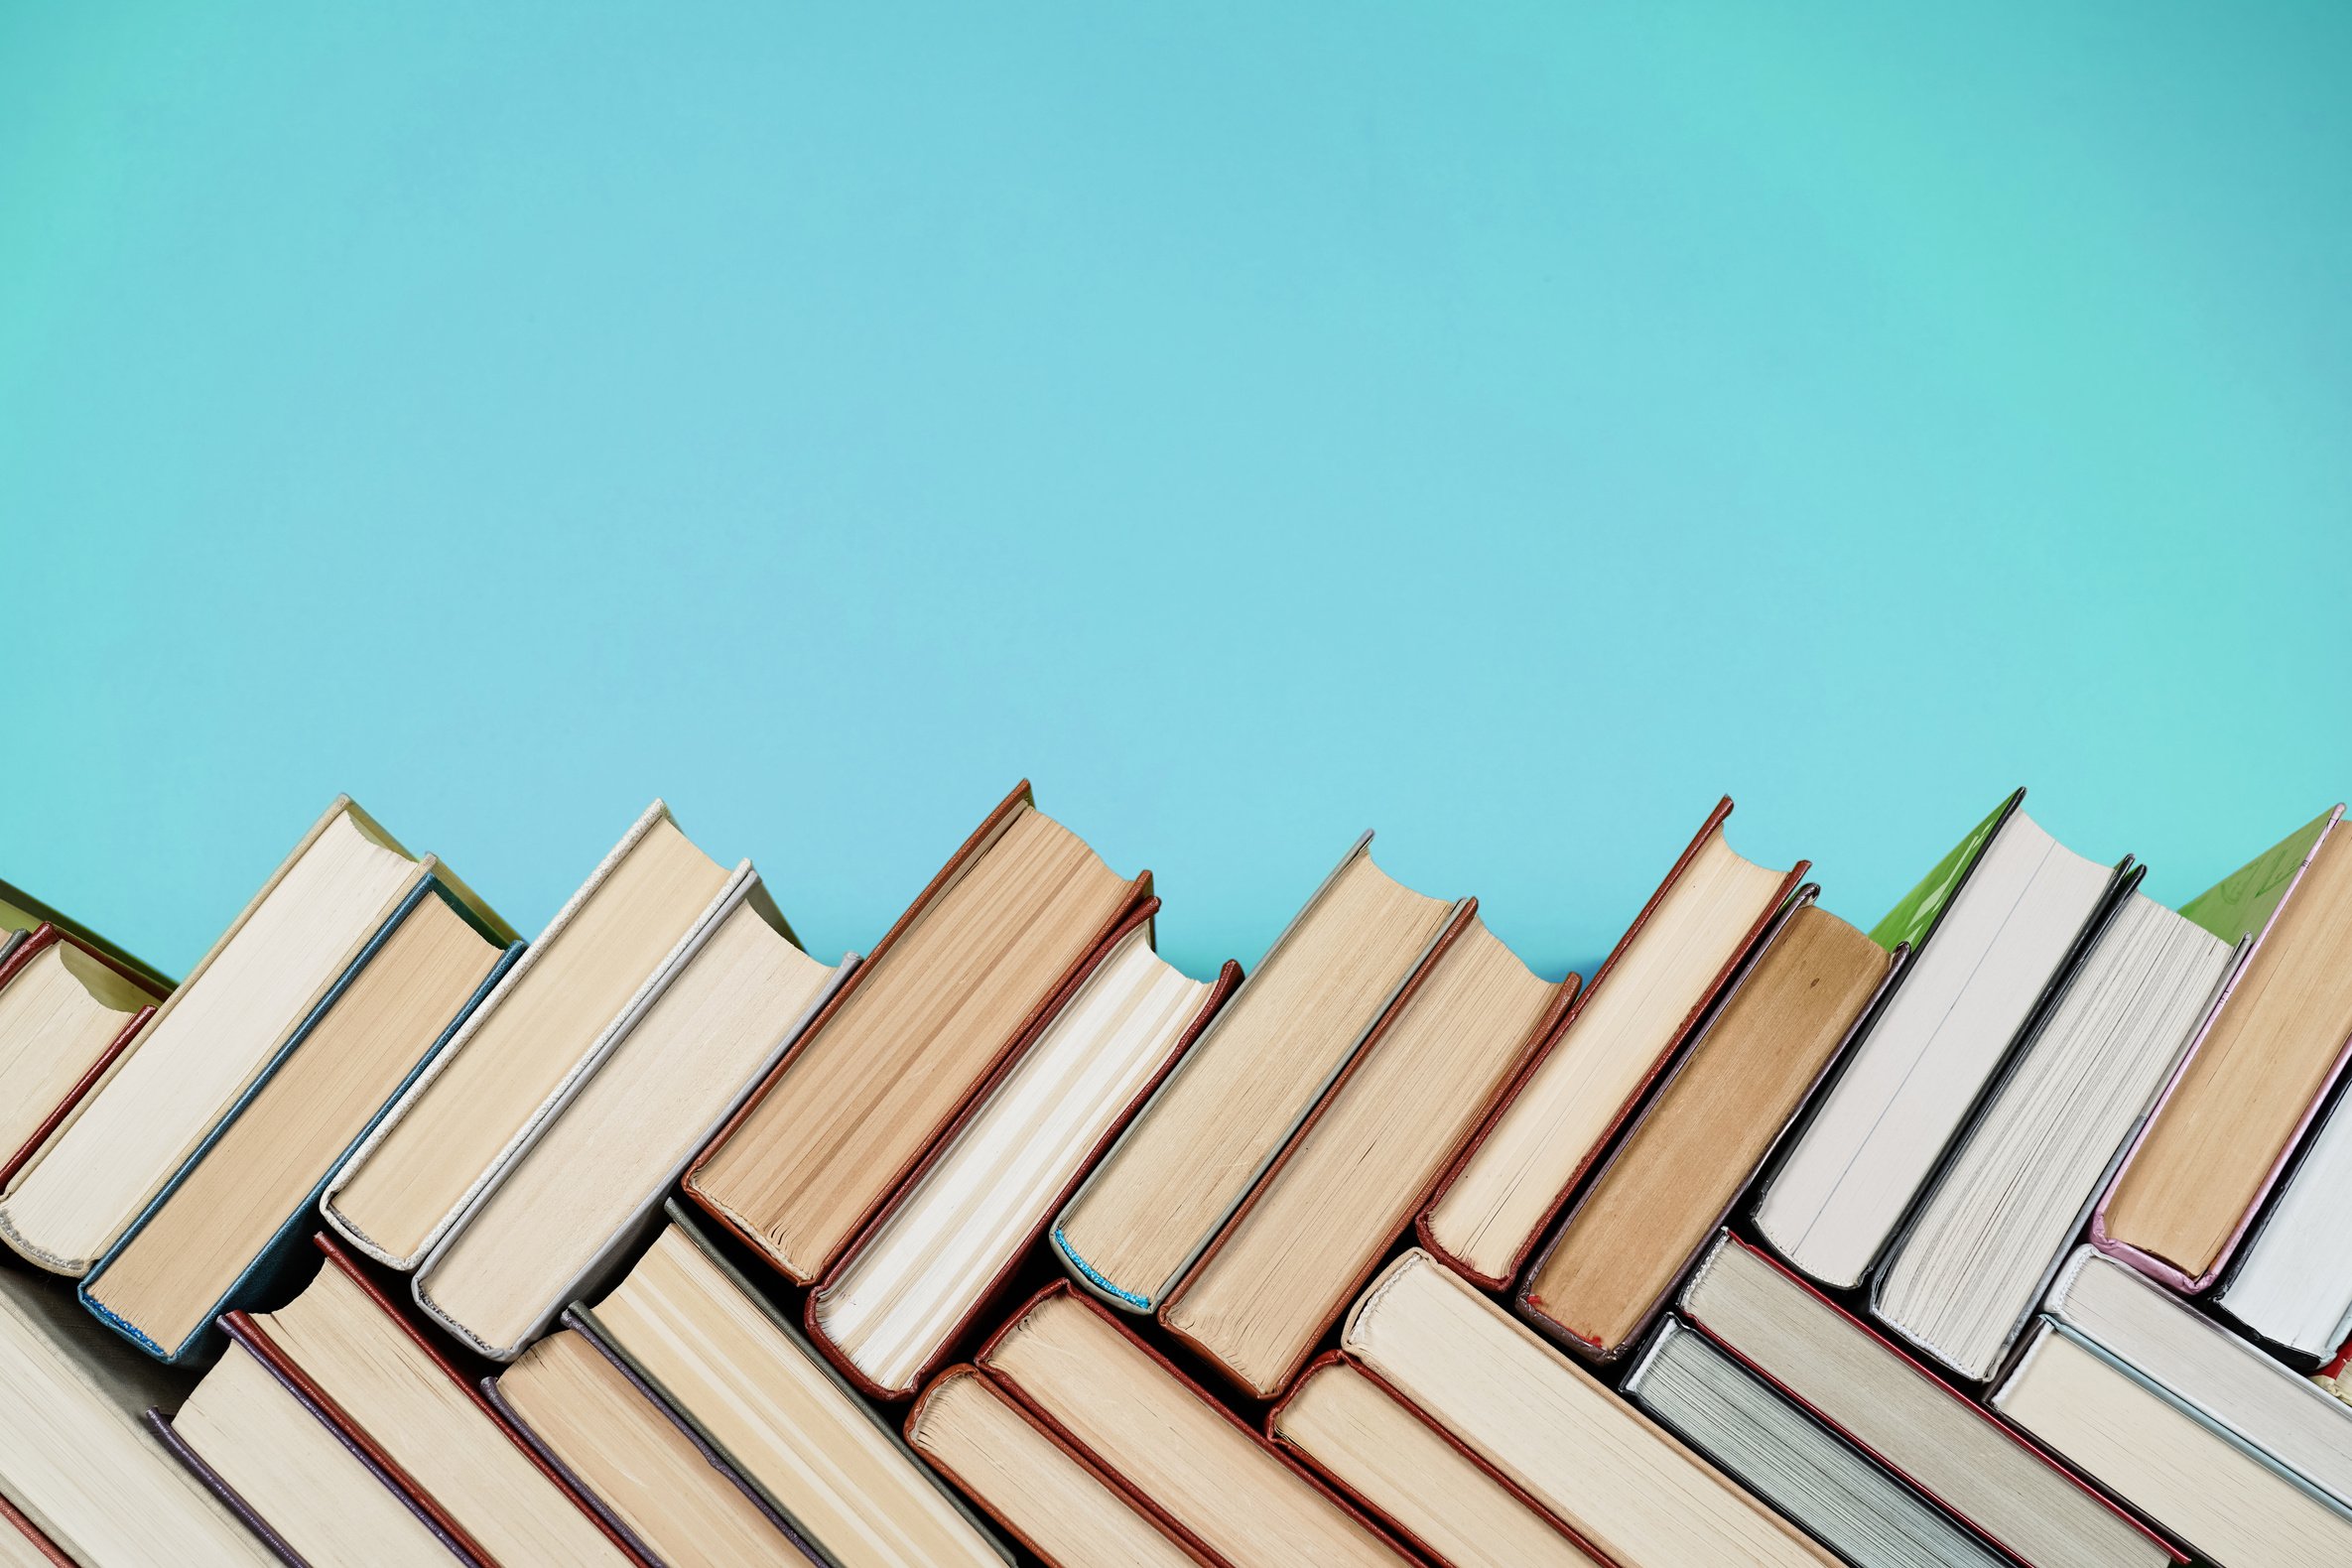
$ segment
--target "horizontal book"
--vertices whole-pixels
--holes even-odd
[[[87,951],[98,956],[159,999],[175,988],[173,978],[59,910],[10,883],[0,879],[0,949],[5,949],[10,932],[29,935],[47,923]]]
[[[1419,894],[1389,879],[1371,858],[1369,833],[1335,868],[1271,946],[1230,1006],[1163,1084],[1061,1214],[1051,1237],[1072,1277],[1116,1310],[1148,1314],[1162,1302],[1363,1043],[1369,1030],[1418,969],[1458,906]]]
[[[146,1023],[168,991],[135,972],[126,972],[56,925],[45,922],[31,931],[14,933],[0,959],[0,1191],[29,1162]]]
[[[438,1052],[517,955],[435,877],[419,884],[249,1090],[109,1252],[83,1278],[80,1296],[98,1316],[144,1350],[166,1361],[183,1362],[204,1350],[214,1318],[259,1299],[302,1248],[313,1209],[328,1177],[401,1090]]]
[[[276,1558],[213,1494],[173,1461],[145,1424],[144,1412],[158,1404],[178,1404],[191,1382],[131,1348],[81,1309],[67,1283],[17,1268],[0,1268],[0,1492],[46,1540],[81,1568],[144,1568],[159,1563],[197,1568],[265,1568]]]
[[[1873,1313],[1893,1332],[1964,1379],[1988,1380],[2026,1323],[2044,1286],[2206,1011],[2233,957],[2227,943],[2133,890],[2066,981],[2055,1005],[2042,1015],[1893,1243],[1870,1288]]]
[[[1662,1320],[1625,1379],[1622,1391],[1646,1413],[1704,1454],[1730,1476],[1856,1568],[2000,1568],[2008,1561],[1694,1330],[1669,1317]]]
[[[1608,1568],[1560,1524],[1476,1454],[1386,1389],[1377,1378],[1337,1351],[1321,1356],[1268,1415],[1267,1432],[1274,1441],[1299,1456],[1442,1568]]]
[[[1329,1090],[1158,1311],[1161,1324],[1252,1398],[1271,1398],[1287,1386],[1398,1240],[1498,1097],[1558,1027],[1576,991],[1576,978],[1554,984],[1537,978],[1479,919],[1469,899]]]
[[[1853,927],[1818,907],[1808,885],[1777,915],[1759,952],[1596,1174],[1534,1263],[1517,1299],[1523,1316],[1585,1360],[1604,1365],[1626,1354],[1665,1305],[1799,1109],[1888,983],[1896,959]]]
[[[73,1276],[84,1274],[126,1231],[224,1116],[283,1052],[291,1038],[418,885],[432,877],[502,945],[514,935],[438,861],[411,857],[346,797],[330,807],[180,988],[167,1000],[0,1200],[0,1240],[46,1269]]]
[[[1228,965],[1216,982],[1192,981],[1152,951],[1153,898],[1138,906],[1028,1043],[1021,1047],[885,1209],[807,1299],[810,1338],[868,1395],[888,1399],[910,1394],[989,1306],[1096,1157],[1208,1025],[1240,981],[1239,966]]]
[[[1103,1306],[1062,1280],[1022,1307],[980,1352],[976,1363],[1002,1390],[1138,1502],[1173,1535],[1230,1568],[1285,1568],[1304,1562],[1326,1568],[1396,1568],[1414,1559],[1372,1522],[1203,1391]]]
[[[2339,805],[2183,908],[2182,914],[2226,942],[2254,940],[2093,1217],[2090,1240],[2177,1289],[2202,1292],[2218,1277],[2343,1067],[2352,1033],[2352,835],[2339,831],[2343,808]]]
[[[2200,1417],[2067,1328],[2043,1321],[2025,1341],[2017,1364],[1991,1396],[1994,1409],[2218,1568],[2334,1568],[2352,1559],[2352,1520],[2218,1427]]]
[[[612,1025],[562,1099],[534,1117],[525,1139],[496,1166],[413,1276],[416,1302],[470,1349],[495,1361],[511,1360],[578,1295],[597,1291],[660,1223],[659,1205],[682,1170],[796,1039],[853,963],[837,971],[803,954],[756,874],[745,867],[682,949]]]
[[[406,1093],[328,1188],[323,1212],[328,1223],[356,1248],[396,1269],[414,1270],[461,1214],[617,1040],[616,1022],[648,997],[751,873],[746,861],[730,872],[698,849],[657,799],[597,866],[422,1078]]]
[[[1678,1314],[1750,1370],[2026,1568],[2158,1568],[2177,1554],[2008,1429],[1762,1250],[1727,1235],[1695,1271],[1680,1296]]]
[[[1733,804],[1727,796],[1717,806],[1580,998],[1566,1026],[1521,1077],[1425,1210],[1417,1227],[1424,1245],[1470,1279],[1493,1290],[1507,1288],[1611,1138],[1727,986],[1774,915],[1803,879],[1804,862],[1783,873],[1753,864],[1731,850],[1723,832]]]
[[[822,1278],[1124,917],[1149,894],[1149,874],[1127,879],[1111,870],[1081,839],[1037,809],[1025,781],[995,809],[882,940],[685,1177],[686,1193],[797,1284]]]
[[[918,1454],[981,1507],[1022,1547],[1052,1568],[1220,1568],[1216,1561],[1173,1535],[1115,1481],[1022,1407],[977,1368],[966,1366],[947,1370],[929,1383],[908,1414],[905,1436]]]
[[[2352,1231],[2352,1098],[2340,1080],[2331,1107],[2310,1134],[2219,1283],[2211,1300],[2222,1315],[2291,1360],[2306,1366],[2329,1360],[2352,1331],[2352,1250],[2341,1243]]]
[[[2024,813],[2021,789],[1977,827],[1872,933],[1883,947],[1908,943],[1913,954],[1869,1026],[1844,1055],[1837,1073],[1765,1180],[1753,1212],[1757,1230],[1777,1252],[1811,1277],[1842,1289],[1857,1285],[1877,1258],[2023,1031],[2078,959],[2095,922],[2113,909],[2130,862],[2111,869],[2067,850]]]

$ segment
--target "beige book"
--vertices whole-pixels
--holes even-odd
[[[608,1026],[660,971],[666,958],[690,937],[729,881],[729,873],[691,843],[657,800],[570,900],[329,1187],[324,1211],[330,1224],[356,1246],[396,1268],[413,1269],[587,1059]]]
[[[836,973],[798,949],[754,881],[585,1081],[520,1154],[505,1163],[415,1276],[416,1300],[479,1354],[509,1360],[558,1314],[617,1239],[632,1229],[804,1023]]]
[[[0,991],[0,1160],[24,1146],[64,1098],[85,1075],[140,1010],[154,999],[117,972],[68,941],[58,940],[36,953]]]
[[[991,837],[958,857],[945,884],[927,897],[890,933],[830,1014],[792,1052],[731,1128],[687,1174],[689,1192],[764,1251],[787,1277],[806,1284],[824,1272],[998,1062],[1054,990],[1138,896],[1138,885],[1111,870],[1084,842],[1021,798],[995,822]]]
[[[1491,1105],[1552,1025],[1572,988],[1539,980],[1467,909],[1391,1016],[1161,1310],[1161,1321],[1257,1398],[1269,1398],[1285,1387],[1397,1238]]]
[[[1559,1040],[1523,1084],[1429,1211],[1428,1237],[1446,1255],[1490,1281],[1512,1275],[1566,1192],[1724,975],[1788,888],[1789,874],[1751,863],[1730,849],[1718,821],[1597,980]]]
[[[294,1301],[277,1311],[253,1314],[255,1328],[503,1568],[570,1568],[574,1565],[621,1565],[627,1560],[599,1527],[544,1474],[442,1366],[341,1267],[329,1263]]]
[[[1087,1286],[1125,1310],[1150,1311],[1163,1300],[1354,1053],[1447,923],[1455,905],[1415,893],[1387,877],[1370,858],[1369,835],[1339,866],[1265,956],[1254,974],[1122,1135],[1060,1218],[1054,1242]]]
[[[1435,1429],[1345,1359],[1334,1359],[1313,1368],[1270,1416],[1269,1430],[1452,1568],[1608,1568],[1579,1548],[1553,1521],[1535,1511]]]
[[[685,1229],[673,1224],[623,1280],[589,1314],[596,1331],[664,1393],[678,1410],[776,1509],[845,1568],[1001,1568],[1004,1560],[984,1534],[805,1344],[757,1301]]]
[[[89,1277],[84,1287],[88,1301],[166,1352],[177,1354],[207,1325],[225,1295],[296,1213],[478,990],[502,953],[445,899],[427,894],[416,903],[278,1071],[257,1091],[222,1134]]]
[[[172,995],[0,1202],[0,1240],[45,1268],[77,1277],[121,1235],[275,1055],[278,1048],[433,864],[414,860],[346,798],[331,807],[184,984]]]
[[[448,1568],[452,1554],[430,1527],[241,1344],[233,1343],[172,1419],[173,1431],[312,1568]]]
[[[906,1433],[911,1446],[1023,1538],[1039,1556],[1061,1568],[1197,1568],[1205,1561],[1181,1545],[1086,1464],[1055,1442],[1030,1418],[1016,1409],[985,1375],[969,1367],[952,1370],[933,1382],[910,1412]]]
[[[83,1568],[270,1568],[277,1560],[145,1427],[145,1410],[178,1402],[189,1386],[96,1322],[62,1281],[0,1268],[0,1492]]]
[[[631,1533],[664,1562],[725,1564],[741,1568],[771,1564],[805,1568],[806,1558],[749,1497],[707,1461],[684,1432],[655,1407],[610,1361],[573,1330],[563,1330],[542,1339],[501,1374],[496,1385],[507,1405],[567,1470],[596,1495]]]
[[[979,1362],[1050,1419],[1102,1467],[1146,1498],[1232,1568],[1396,1568],[1410,1561],[1299,1471],[1292,1470],[1239,1421],[1159,1362],[1101,1307],[1063,1285],[1035,1300],[984,1349]]]
[[[56,1568],[56,1560],[41,1546],[10,1521],[0,1520],[0,1568]]]
[[[1427,1253],[1414,1247],[1381,1272],[1349,1314],[1341,1348],[1611,1560],[1634,1568],[1716,1568],[1722,1565],[1830,1565],[1832,1558],[1661,1428],[1621,1400]]]

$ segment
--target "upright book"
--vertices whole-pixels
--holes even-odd
[[[170,989],[49,921],[11,935],[0,955],[0,1191],[34,1155],[149,1020]]]
[[[13,884],[0,879],[0,950],[7,946],[10,932],[29,935],[46,923],[138,981],[142,988],[159,997],[169,994],[175,983],[170,976],[77,921]]]

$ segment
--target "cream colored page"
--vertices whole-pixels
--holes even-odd
[[[126,1025],[130,1014],[103,1006],[68,969],[66,957],[74,951],[65,942],[55,942],[29,960],[0,992],[0,1158],[21,1148]]]

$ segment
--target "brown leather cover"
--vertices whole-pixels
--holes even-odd
[[[1600,1550],[1483,1457],[1423,1411],[1370,1367],[1336,1348],[1315,1357],[1291,1383],[1289,1389],[1266,1413],[1266,1434],[1269,1442],[1321,1472],[1322,1468],[1310,1453],[1276,1434],[1276,1421],[1309,1376],[1329,1363],[1347,1364],[1548,1525],[1596,1562],[1617,1568],[1616,1560]],[[1324,1472],[1334,1489],[1355,1498],[1434,1563],[1451,1568],[1451,1562],[1415,1536],[1380,1509],[1375,1503],[1353,1492],[1338,1476]]]
[[[933,1392],[958,1375],[976,1376],[1002,1393],[1006,1406],[1036,1429],[1045,1439],[1137,1512],[1174,1546],[1206,1568],[1221,1568],[1221,1563],[1184,1537],[1170,1531],[1155,1510],[1146,1505],[1131,1487],[1062,1435],[1056,1427],[1037,1419],[1026,1403],[1011,1395],[1008,1384],[983,1369],[967,1362],[947,1368],[930,1377],[909,1409],[902,1429],[913,1448],[913,1433]],[[1069,1568],[1048,1553],[955,1470],[935,1456],[916,1449],[924,1463],[949,1481],[1026,1552],[1053,1568]]]
[[[771,1091],[870,976],[876,973],[904,932],[996,841],[1014,814],[1023,807],[1034,809],[1033,790],[1025,778],[1002,800],[927,885],[732,1115],[686,1168],[683,1191],[719,1224],[794,1283],[804,1285],[832,1270],[850,1243],[846,1241],[804,1278],[784,1268],[763,1238],[740,1226],[700,1188],[700,1175],[711,1157],[759,1107]],[[1151,898],[1151,872],[1144,869],[1132,881],[1127,899],[1030,1011],[943,1122],[877,1192],[864,1214],[848,1231],[853,1243],[931,1153],[947,1127],[963,1115],[979,1093],[1051,1012],[1072,977],[1083,974],[1136,906]]]
[[[1366,1037],[1199,1256],[1168,1293],[1155,1314],[1160,1327],[1197,1354],[1250,1400],[1265,1397],[1247,1384],[1208,1345],[1169,1322],[1168,1311],[1238,1230],[1243,1219],[1270,1189],[1312,1129],[1335,1103],[1347,1083],[1381,1044],[1388,1032],[1476,917],[1478,901],[1466,898],[1391,1000],[1367,1031]],[[1555,989],[1553,997],[1517,1051],[1518,1058],[1471,1125],[1472,1135],[1482,1132],[1491,1113],[1515,1087],[1528,1062],[1534,1060],[1568,1016],[1581,981],[1572,973]],[[1434,1198],[1439,1182],[1451,1174],[1467,1139],[1430,1174],[1395,1232],[1360,1261],[1355,1275],[1315,1333],[1318,1342],[1344,1314],[1355,1297],[1377,1270],[1393,1243],[1412,1229],[1415,1217]],[[1278,1391],[1290,1388],[1310,1358],[1302,1353],[1278,1380]]]
[[[60,1548],[35,1523],[4,1497],[0,1495],[0,1525],[15,1528],[43,1557],[63,1568],[78,1568],[73,1559]]]
[[[1719,802],[1582,992],[1559,1028],[1527,1062],[1514,1082],[1498,1098],[1484,1124],[1467,1140],[1415,1219],[1416,1238],[1423,1248],[1463,1277],[1490,1291],[1505,1291],[1524,1267],[1533,1248],[1552,1228],[1569,1199],[1602,1151],[1609,1147],[1628,1118],[1641,1105],[1661,1072],[1678,1054],[1729,982],[1753,954],[1757,941],[1810,869],[1810,861],[1799,860],[1786,874],[1780,888],[1683,1019],[1653,1063],[1516,1249],[1505,1272],[1499,1277],[1480,1273],[1449,1253],[1432,1236],[1428,1217],[1533,1076],[1559,1044],[1711,835],[1717,832],[1734,808],[1727,794]]]
[[[0,1191],[4,1191],[155,1014],[157,1007],[151,1004],[137,1011],[19,1148],[0,1159]],[[66,942],[107,967],[160,1002],[164,994],[147,976],[46,921],[0,965],[0,988],[4,988],[41,951],[59,942]]]
[[[977,1305],[942,1339],[940,1348],[900,1389],[886,1388],[868,1378],[823,1331],[816,1312],[817,1295],[837,1281],[1000,1084],[1010,1075],[1118,943],[1139,927],[1148,928],[1161,903],[1150,896],[1127,912],[1093,948],[972,1097],[937,1135],[918,1162],[848,1244],[804,1302],[803,1325],[812,1344],[866,1397],[886,1403],[912,1397],[975,1322],[989,1317],[999,1292],[1080,1185],[1164,1079],[1187,1054],[1241,983],[1243,972],[1237,962],[1227,961],[1212,985],[1205,1002],[1167,1057],[1083,1159],[1075,1175],[1044,1208],[1040,1218],[1011,1257],[977,1298]]]
[[[495,1561],[340,1406],[272,1341],[264,1328],[242,1311],[226,1314],[220,1322],[358,1452],[395,1483],[414,1507],[485,1563]],[[409,1318],[332,1236],[320,1231],[313,1240],[329,1263],[350,1277],[401,1330],[548,1479],[633,1561],[648,1562],[565,1474],[551,1464]]]
[[[975,1354],[975,1363],[1024,1415],[1067,1450],[1084,1455],[1092,1452],[1029,1396],[1014,1379],[995,1372],[989,1361],[1006,1335],[1039,1306],[1059,1295],[1068,1295],[1112,1328],[1183,1388],[1321,1495],[1377,1539],[1409,1562],[1420,1560],[1417,1553],[1403,1545],[1397,1536],[1214,1397],[1202,1385],[1141,1337],[1122,1318],[1064,1278],[1053,1281],[1012,1313]],[[1234,1567],[1170,1514],[1160,1503],[1130,1484],[1124,1484],[1121,1493],[1178,1541],[1211,1563]],[[1098,1470],[1116,1474],[1098,1459]]]

